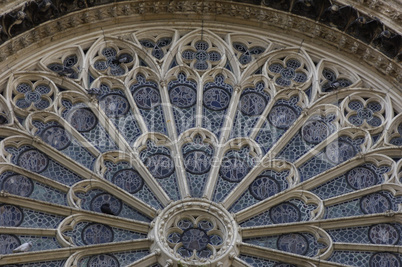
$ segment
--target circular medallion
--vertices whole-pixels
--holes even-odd
[[[230,266],[229,257],[230,253],[235,251],[235,246],[236,242],[240,241],[237,230],[238,226],[227,210],[213,202],[201,199],[184,199],[170,204],[157,216],[155,224],[150,235],[155,238],[153,246],[160,248],[164,257],[175,258],[179,258],[182,263],[186,265],[190,264],[198,266],[205,264],[205,260],[208,259],[208,265],[215,266],[217,262],[222,262],[226,266]]]
[[[95,115],[90,109],[84,108],[80,108],[78,109],[72,110],[70,114],[66,117],[71,126],[75,128],[77,131],[82,132],[86,132],[92,130],[97,124],[97,119]]]
[[[32,180],[22,175],[11,175],[4,180],[2,186],[2,190],[3,190],[11,194],[12,194],[24,197],[29,197],[31,194],[34,188],[34,184],[33,184]]]
[[[259,200],[263,200],[276,194],[280,192],[280,186],[278,182],[274,179],[270,177],[266,176],[256,178],[253,182],[249,187],[249,190],[253,197],[254,197]]]
[[[368,214],[373,214],[387,212],[385,211],[391,210],[391,203],[389,199],[384,195],[380,193],[374,193],[369,195],[363,196],[360,200],[360,206],[363,213]]]
[[[327,146],[325,150],[326,150],[326,155],[329,160],[334,164],[338,164],[347,160],[353,157],[356,153],[354,147],[350,144],[344,141],[334,141]]]
[[[114,215],[118,215],[120,212],[122,208],[122,201],[110,194],[106,193],[101,193],[97,195],[91,200],[90,210],[97,212],[102,213],[101,206],[108,203],[111,210]]]
[[[101,109],[105,112],[106,116],[111,117],[120,117],[125,115],[129,112],[130,106],[127,100],[124,96],[117,94],[109,94],[103,97],[102,97],[100,101],[99,102]]]
[[[100,255],[92,256],[89,260],[87,266],[90,267],[118,267],[120,266],[119,262],[114,256],[106,254],[102,254]]]
[[[87,245],[96,244],[106,243],[113,242],[114,235],[113,231],[111,227],[103,224],[96,223],[92,223],[85,226],[81,233],[83,242]]]
[[[0,234],[0,255],[9,254],[13,253],[13,250],[20,246],[21,244],[20,240],[15,236],[14,235],[4,234]]]
[[[206,248],[209,242],[209,238],[207,234],[204,230],[196,228],[191,228],[186,230],[185,230],[181,236],[180,241],[181,242],[182,242],[184,248],[191,252],[194,250],[199,251],[200,251]]]
[[[184,156],[184,164],[187,171],[194,174],[201,174],[205,173],[209,171],[211,166],[211,157],[207,155],[207,153],[203,151],[199,150],[195,150],[188,153]]]
[[[296,222],[301,220],[301,212],[294,204],[287,202],[276,205],[269,210],[269,215],[271,219],[274,224],[287,223]]]
[[[203,100],[205,107],[206,107],[211,110],[218,111],[225,109],[229,106],[231,96],[230,95],[227,91],[221,88],[220,88],[214,87],[216,88],[211,88],[206,90],[204,93]]]
[[[250,168],[248,166],[246,162],[239,158],[233,157],[229,157],[231,158],[226,158],[222,161],[221,166],[219,171],[222,177],[223,178],[228,181],[233,182],[240,182],[247,174]]]
[[[368,235],[370,242],[374,244],[391,245],[395,245],[398,243],[400,235],[399,231],[393,226],[390,224],[378,224],[370,227]]]
[[[329,128],[325,122],[319,120],[315,120],[313,121],[309,121],[304,124],[301,130],[302,136],[305,141],[309,143],[316,144],[320,143],[326,139],[329,136],[330,132]]]
[[[286,129],[290,127],[297,118],[298,116],[294,109],[287,105],[277,105],[272,108],[272,109],[269,114],[268,117],[269,122],[276,127],[282,129]]]
[[[71,136],[63,127],[59,126],[52,126],[47,128],[43,131],[41,135],[41,139],[46,143],[58,150],[62,150],[66,148],[70,145],[71,141]]]
[[[172,104],[180,108],[188,108],[192,106],[196,103],[197,97],[196,91],[192,88],[188,86],[184,85],[180,85],[173,87],[169,92],[170,100]]]
[[[140,88],[134,92],[133,97],[137,105],[140,109],[152,109],[156,107],[160,104],[161,101],[159,92],[156,88],[150,87],[142,87]]]
[[[173,161],[170,156],[163,154],[155,154],[145,159],[145,162],[144,162],[151,174],[156,178],[165,178],[170,176],[174,171],[175,166]]]
[[[240,109],[242,113],[249,116],[253,116],[262,114],[267,104],[267,102],[263,96],[261,94],[250,92],[251,93],[246,93],[241,96],[240,101]]]
[[[396,255],[392,253],[384,252],[380,252],[372,255],[369,262],[370,267],[401,267],[401,263],[400,260],[397,255]]]
[[[132,194],[133,194],[139,191],[142,187],[144,182],[142,178],[137,171],[135,171],[131,169],[123,169],[115,173],[112,179],[113,183],[115,184],[126,191]]]
[[[293,233],[289,234],[285,234],[280,236],[277,241],[277,246],[279,250],[292,253],[301,255],[305,255],[307,252],[309,247],[307,238],[301,234],[296,233]]]
[[[3,204],[4,205],[0,205],[0,226],[13,227],[18,227],[23,221],[24,215],[22,210],[18,207],[13,205]]]
[[[355,167],[346,173],[346,178],[347,182],[353,189],[357,190],[365,188],[376,185],[377,183],[377,175],[370,169],[366,167]]]
[[[34,149],[30,149],[25,151],[20,154],[17,161],[19,166],[28,170],[36,173],[40,173],[46,169],[48,165],[48,159],[46,155],[39,151]]]

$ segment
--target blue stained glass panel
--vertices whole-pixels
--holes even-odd
[[[95,156],[82,146],[80,142],[74,137],[68,133],[64,133],[59,123],[55,121],[44,123],[40,121],[34,120],[33,124],[39,131],[35,134],[41,137],[43,141],[54,147],[59,151],[89,169],[92,169],[93,162],[95,161]],[[68,145],[61,149],[58,144],[60,138],[64,139],[64,135],[68,136]],[[50,134],[49,129],[54,129],[54,128],[60,131],[61,137],[54,136],[58,133]]]
[[[204,85],[203,106],[203,116],[202,127],[207,129],[212,132],[219,138],[221,129],[221,125],[222,126],[226,117],[227,109],[230,103],[231,98],[233,90],[232,86],[224,82],[225,79],[223,75],[217,75],[214,82],[209,82]]]
[[[81,208],[98,212],[102,212],[101,207],[103,204],[108,203],[111,209],[115,216],[120,216],[125,218],[138,220],[148,222],[152,220],[146,216],[139,211],[131,207],[117,198],[109,194],[102,190],[98,189],[94,189],[84,193],[80,192],[75,194],[81,199]]]
[[[244,192],[228,210],[232,212],[237,212],[255,204],[262,200],[263,195],[266,198],[272,196],[272,193],[274,193],[276,188],[279,190],[277,193],[284,190],[288,188],[288,183],[286,178],[289,174],[289,171],[276,172],[271,170],[266,170],[259,175],[249,187],[247,191],[246,189]],[[259,193],[255,192],[254,194],[251,193],[253,189],[251,190],[253,183],[258,189],[259,185],[266,185],[264,190],[262,187]],[[254,184],[255,181],[259,181],[261,177],[263,180]],[[254,196],[261,196],[261,197],[257,198]],[[271,181],[275,179],[275,182]]]
[[[130,86],[130,90],[133,96],[135,102],[150,132],[159,132],[166,135],[167,133],[164,115],[163,110],[161,105],[161,101],[158,84],[152,81],[147,81],[143,75],[139,74],[136,78],[137,82]]]
[[[142,177],[139,176],[138,172],[133,169],[130,163],[122,161],[123,162],[114,163],[110,161],[105,161],[104,163],[107,169],[104,175],[105,178],[123,189],[128,192],[133,192],[131,194],[149,205],[157,209],[162,208],[162,205],[158,199],[155,195],[145,183],[140,188],[138,185],[143,183],[142,181]],[[126,175],[118,175],[122,173],[123,171]],[[130,170],[129,172],[126,170]]]
[[[172,105],[175,122],[177,131],[177,135],[179,135],[186,130],[191,128],[195,126],[196,105],[197,97],[197,83],[191,80],[187,80],[187,76],[183,73],[179,73],[177,79],[169,82],[168,87],[170,101]]]
[[[177,200],[181,198],[178,185],[177,177],[175,171],[175,165],[173,160],[170,155],[171,153],[169,149],[163,146],[156,146],[152,141],[148,141],[147,148],[140,152],[140,157],[143,162],[150,172],[156,179],[156,180],[165,191],[172,200]]]
[[[315,194],[324,200],[333,197],[352,192],[361,187],[361,189],[370,186],[383,183],[384,179],[383,174],[389,171],[390,167],[385,165],[383,166],[377,167],[373,164],[367,163],[360,166],[353,168],[349,171],[317,187],[312,189],[311,192]],[[369,179],[366,182],[366,176]],[[354,187],[351,186],[351,183],[354,184]],[[371,178],[375,177],[375,181]],[[370,174],[368,176],[364,174]]]
[[[226,152],[222,160],[220,167],[219,174],[216,185],[214,191],[213,199],[215,202],[219,202],[223,201],[226,196],[236,187],[239,182],[243,180],[255,164],[255,159],[249,152],[249,147],[245,146],[239,151],[234,150],[230,150]]]
[[[261,115],[265,109],[270,99],[269,94],[264,91],[265,85],[262,81],[256,85],[256,88],[247,88],[242,92],[238,106],[238,110],[236,113],[231,133],[230,138],[235,138],[241,136],[248,136],[255,125],[259,119],[259,115]]]
[[[255,140],[260,146],[265,155],[269,150],[279,139],[300,115],[302,110],[297,104],[299,99],[296,95],[288,100],[282,99],[276,101],[273,107],[255,138]]]

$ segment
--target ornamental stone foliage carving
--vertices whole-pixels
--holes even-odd
[[[399,102],[391,97],[382,76],[369,75],[354,61],[346,63],[310,46],[293,45],[267,34],[202,24],[195,26],[147,27],[129,26],[121,32],[83,35],[82,39],[33,53],[30,63],[18,62],[16,70],[2,83],[0,101],[0,264],[36,266],[215,266],[399,266],[401,258],[401,150],[402,120]],[[276,1],[275,7],[298,15],[317,14],[330,7],[317,4],[306,6],[304,1],[294,1],[292,7],[285,1]],[[130,2],[122,10],[119,3],[107,13],[96,13],[98,18],[132,12],[150,13],[150,7],[144,2]],[[195,12],[216,7],[207,5],[215,2],[189,3],[180,7],[183,12]],[[16,247],[32,241],[31,253],[12,254]],[[42,8],[57,11],[62,4],[44,0]],[[242,12],[234,3],[230,14],[234,16]],[[152,12],[163,12],[165,5],[152,6]],[[172,1],[168,9],[178,9],[177,2]],[[98,2],[73,2],[97,6]],[[19,23],[10,28],[10,33],[20,28]],[[88,22],[93,14],[88,12]]]

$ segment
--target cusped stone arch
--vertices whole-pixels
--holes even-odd
[[[315,226],[306,226],[288,225],[287,230],[281,229],[274,225],[262,227],[248,228],[244,228],[244,238],[246,244],[257,245],[262,242],[267,242],[271,241],[276,248],[281,252],[289,252],[308,256],[319,259],[326,259],[334,251],[334,243],[331,237],[325,230]],[[276,238],[278,242],[274,242]]]
[[[95,164],[95,172],[101,177],[130,194],[136,199],[140,199],[146,204],[158,209],[164,204],[169,203],[169,198],[166,193],[161,188],[155,180],[150,177],[152,176],[137,156],[133,158],[132,154],[117,152],[116,150],[102,154],[97,160]]]
[[[310,150],[314,150],[316,146],[323,142],[328,142],[328,137],[340,130],[342,117],[339,108],[333,105],[326,104],[328,105],[318,105],[305,109],[297,121],[295,121],[285,136],[282,137],[272,148],[272,153],[268,153],[270,157],[282,158],[290,162],[294,162],[299,158]]]
[[[269,199],[266,199],[255,204],[253,208],[249,207],[242,210],[236,213],[236,217],[241,227],[253,227],[267,225],[286,223],[291,223],[312,221],[320,219],[323,217],[325,210],[324,202],[317,196],[311,192],[300,190],[293,190],[286,194],[279,194]]]
[[[226,142],[215,154],[216,161],[210,173],[210,178],[206,187],[213,189],[205,192],[209,198],[213,195],[214,202],[222,202],[229,192],[240,182],[244,179],[254,166],[258,163],[261,158],[262,154],[261,150],[255,142],[246,138],[236,138]]]
[[[222,204],[232,212],[238,212],[259,202],[272,197],[275,195],[287,190],[295,187],[299,182],[299,176],[296,168],[293,164],[280,159],[271,160],[267,157],[263,157],[247,175],[246,179],[242,180],[223,201]]]
[[[256,141],[263,151],[265,153],[273,149],[272,148],[286,131],[299,119],[302,109],[308,105],[308,99],[302,90],[287,89],[277,93],[272,100],[268,103],[267,107],[254,127],[249,136],[252,139]]]
[[[170,198],[176,200],[188,195],[188,188],[186,179],[181,179],[183,176],[183,163],[178,156],[180,155],[175,143],[171,141],[168,137],[157,133],[148,133],[148,134],[141,136],[134,145],[135,149],[139,156],[140,161],[145,165],[151,176],[155,178],[159,185],[166,191],[166,188],[170,188],[170,192],[168,192]]]
[[[115,242],[119,240],[122,241],[126,241],[144,238],[148,230],[144,223],[136,222],[137,226],[140,226],[137,232],[129,231],[130,227],[129,224],[131,220],[120,218],[117,220],[113,218],[102,220],[102,216],[88,213],[86,216],[79,214],[72,215],[65,218],[57,228],[57,238],[65,247],[75,247],[79,246],[92,245]],[[77,231],[81,233],[74,238],[71,238],[67,233],[71,231]],[[119,224],[119,222],[125,222],[125,224]]]
[[[103,214],[146,222],[150,222],[157,212],[153,207],[142,202],[133,197],[124,190],[123,190],[117,185],[113,185],[101,179],[94,177],[74,184],[70,189],[68,193],[68,199],[70,206],[80,209],[92,211]],[[141,190],[142,184],[140,184],[137,190]]]
[[[172,121],[173,120],[175,125],[174,136],[179,138],[182,133],[191,128],[196,127],[197,123],[197,115],[199,111],[197,108],[197,102],[199,102],[202,97],[202,92],[199,74],[187,66],[184,65],[171,68],[166,74],[162,83],[162,84],[167,92],[168,101],[165,102],[170,103]]]

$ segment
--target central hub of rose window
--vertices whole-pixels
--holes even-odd
[[[150,234],[150,238],[154,240],[153,249],[159,256],[158,261],[163,267],[168,263],[175,267],[179,262],[188,266],[197,266],[205,264],[209,266],[229,266],[231,259],[238,254],[235,242],[239,241],[238,226],[230,214],[222,207],[214,203],[199,199],[197,200],[192,199],[172,203],[162,211],[156,220],[153,228]]]

